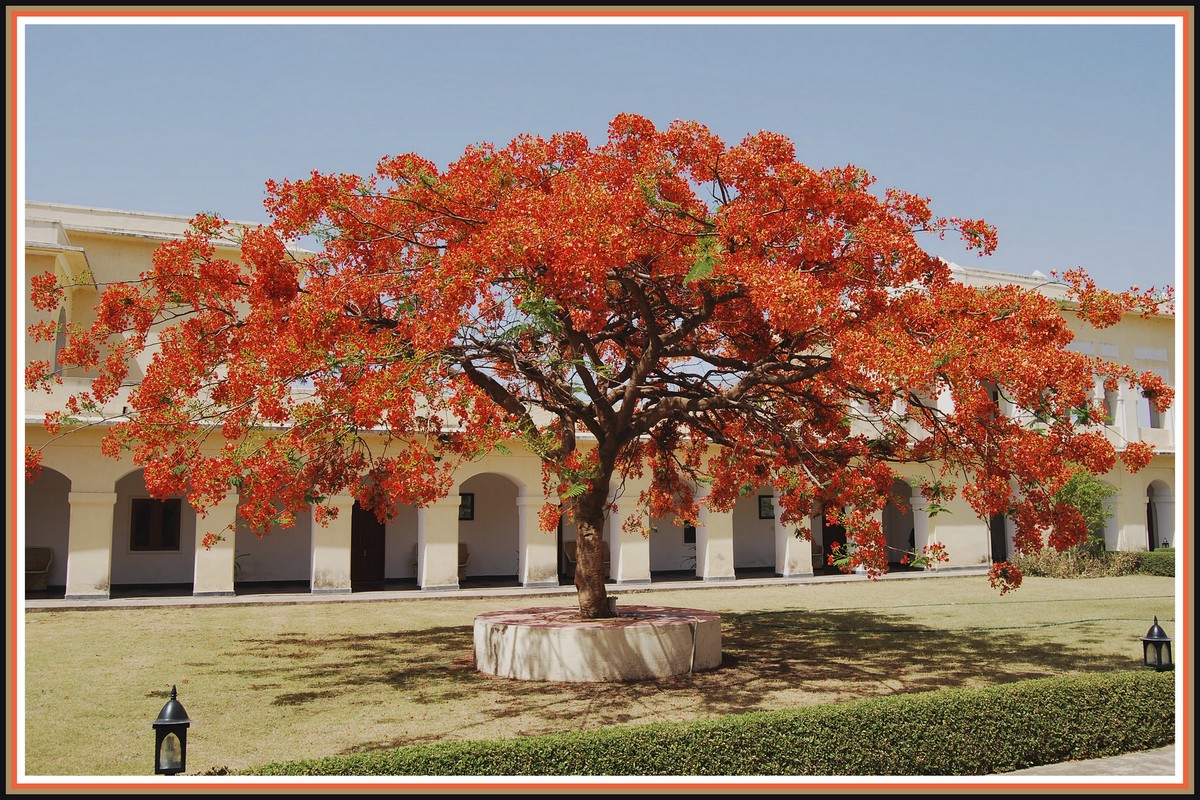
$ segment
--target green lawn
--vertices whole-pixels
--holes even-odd
[[[723,613],[723,668],[655,683],[541,684],[486,677],[472,669],[473,616],[494,609],[570,604],[572,598],[410,599],[391,601],[73,611],[33,611],[25,613],[25,769],[32,775],[152,775],[153,722],[174,683],[192,721],[188,742],[188,773],[446,740],[508,737],[598,726],[689,719],[955,686],[994,684],[1070,672],[1099,672],[1137,667],[1143,637],[1155,614],[1174,637],[1174,579],[1140,575],[1082,580],[1027,579],[1020,590],[1001,598],[982,577],[968,577],[618,593],[623,603],[689,606]]]

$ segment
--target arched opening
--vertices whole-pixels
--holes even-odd
[[[1147,396],[1140,394],[1137,399],[1138,424],[1140,428],[1159,429],[1169,428],[1170,409],[1159,411],[1155,408]],[[1159,375],[1165,379],[1169,381],[1168,375]]]
[[[912,497],[912,488],[906,481],[895,479],[892,489],[892,500],[885,508],[882,515],[883,532],[886,540],[887,554],[890,569],[909,569],[905,555],[915,550],[915,527],[911,505]]]
[[[755,493],[740,497],[733,508],[733,542],[735,577],[742,578],[774,577],[775,573],[775,517],[778,511],[775,506],[773,491],[769,486],[759,488]]]
[[[417,508],[407,505],[398,506],[381,523],[374,511],[367,511],[356,501],[352,509],[351,532],[351,592],[411,589],[417,589]]]
[[[385,585],[388,590],[410,589],[415,590],[419,588],[417,582],[417,548],[418,510],[415,506],[400,505],[394,514],[386,523],[385,566]]]
[[[152,498],[146,489],[142,470],[136,470],[116,482],[117,501],[114,507],[111,582],[110,597],[191,595],[194,582],[196,513],[183,497],[174,497],[163,500]]]
[[[1104,424],[1108,427],[1118,427],[1120,416],[1120,396],[1117,389],[1109,389],[1104,386],[1102,381],[1098,381],[1099,385],[1099,393],[1101,394],[1103,406],[1105,411],[1105,417]]]
[[[459,544],[465,546],[465,553],[460,547],[461,557],[465,556],[465,565],[460,561],[460,585],[484,586],[489,585],[518,585],[520,535],[517,499],[520,487],[510,479],[497,473],[481,473],[461,483],[460,494],[462,498],[459,520]]]
[[[1153,480],[1147,488],[1146,512],[1147,522],[1147,544],[1149,550],[1173,547],[1175,539],[1174,534],[1174,501],[1171,486],[1160,480]]]
[[[44,467],[36,480],[25,484],[25,516],[24,545],[27,559],[26,596],[45,597],[62,597],[65,592],[69,544],[70,512],[69,496],[72,482],[63,473]],[[30,553],[29,548],[43,548],[41,553]],[[45,549],[49,550],[47,563]]]
[[[814,573],[819,574],[829,574],[842,572],[839,568],[828,563],[828,557],[832,554],[835,544],[844,550],[847,540],[847,531],[843,525],[832,523],[823,511],[819,516],[815,518],[814,538],[818,540],[821,548],[822,557],[819,564],[814,564]]]
[[[698,579],[697,542],[697,528],[694,521],[678,519],[672,515],[650,519],[649,552],[650,581],[673,581]]]
[[[261,536],[250,530],[239,517],[235,537],[234,585],[236,594],[308,593],[311,589],[312,555],[312,511],[306,510],[295,515],[294,524],[289,527],[275,526]]]

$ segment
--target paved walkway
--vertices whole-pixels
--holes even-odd
[[[1172,745],[1154,750],[1127,754],[1099,759],[1058,763],[1024,769],[1003,774],[1022,777],[1027,776],[1086,776],[1097,777],[1120,776],[1152,777],[1173,776],[1175,772],[1176,746]]]
[[[24,609],[29,610],[63,610],[68,609],[173,606],[236,605],[338,602],[360,602],[518,596],[575,596],[576,590],[571,584],[554,587],[524,587],[516,585],[488,586],[468,586],[460,589],[425,591],[415,588],[347,593],[273,592],[227,596],[198,596],[170,593],[91,599],[71,599],[35,597],[24,597]],[[698,590],[780,585],[868,581],[865,574],[845,574],[837,573],[785,578],[771,577],[708,581],[694,580],[666,580],[634,584],[610,584],[606,587],[610,595],[620,597],[625,594],[652,591]],[[879,580],[924,580],[987,575],[987,566],[946,568],[935,571],[898,571],[883,575]]]
[[[429,592],[412,589],[340,594],[287,593],[251,594],[222,597],[196,597],[188,595],[145,596],[91,600],[73,600],[42,598],[25,598],[24,606],[26,610],[105,609],[128,607],[233,605],[340,602],[370,602],[400,600],[420,601],[447,598],[519,596],[570,596],[576,594],[573,586],[528,588],[517,586],[493,586]],[[1175,744],[1161,749],[1094,760],[1058,763],[1004,773],[995,777],[1068,776],[1088,777],[1129,776],[1161,777],[1175,775]],[[866,576],[837,574],[786,578],[758,578],[708,582],[693,580],[667,581],[633,585],[609,585],[609,592],[617,596],[650,591],[696,590],[790,584],[802,584],[865,581]],[[985,575],[987,567],[969,567],[925,572],[898,572],[882,576],[882,580],[920,580]]]

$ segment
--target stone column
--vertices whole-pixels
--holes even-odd
[[[236,540],[236,513],[239,497],[233,493],[209,509],[205,518],[197,517],[193,596],[231,596],[235,595],[234,582]],[[211,549],[204,548],[202,543],[205,533],[221,534],[222,539],[216,542]]]
[[[351,535],[354,498],[347,495],[336,495],[328,499],[329,508],[338,510],[338,516],[324,525],[316,523],[312,524],[312,568],[311,591],[315,594],[334,594],[351,593]]]
[[[776,516],[774,522],[775,546],[775,573],[782,577],[812,576],[814,572],[813,557],[813,543],[811,539],[801,539],[796,536],[794,527],[786,526],[780,521],[781,511],[777,495],[775,501]],[[810,517],[810,531],[816,528]]]
[[[417,509],[418,582],[423,590],[453,590],[459,588],[458,565],[459,513],[461,499],[456,490],[449,495],[436,501],[428,507]]]
[[[1140,475],[1132,475],[1126,472],[1122,474],[1118,488],[1119,492],[1115,497],[1118,532],[1117,539],[1117,549],[1121,551],[1135,551],[1146,550],[1148,541],[1147,518],[1147,506],[1148,500],[1146,487],[1142,484]]]
[[[70,511],[67,572],[65,598],[71,600],[106,599],[110,596],[114,509],[118,494],[110,492],[69,492]]]
[[[705,581],[727,581],[735,579],[733,538],[734,534],[733,516],[732,511],[720,512],[710,511],[701,500],[699,518],[696,528],[696,574]]]
[[[1126,412],[1126,400],[1124,396],[1125,392],[1119,384],[1118,389],[1114,395],[1115,399],[1114,406],[1110,411],[1112,418],[1112,423],[1111,428],[1123,437],[1129,429],[1127,425],[1128,416]],[[1136,412],[1134,416],[1136,419]]]
[[[519,557],[518,574],[523,587],[559,587],[558,572],[558,551],[556,531],[543,531],[539,529],[539,512],[547,501],[543,495],[529,495],[516,498],[519,517]]]
[[[910,500],[914,532],[914,548],[918,555],[922,553],[923,548],[935,543],[935,539],[932,530],[932,520],[928,515],[929,501],[917,491],[913,496]],[[926,569],[937,569],[936,564]]]
[[[928,516],[929,502],[923,495],[915,492],[910,501],[912,513],[914,532],[914,546],[918,553],[925,547],[936,542],[932,530],[932,519]]]
[[[1141,400],[1140,393],[1129,384],[1122,380],[1119,390],[1119,406],[1118,419],[1121,425],[1120,431],[1127,440],[1136,441],[1140,439],[1139,432],[1140,425],[1138,407]]]
[[[650,582],[650,556],[649,539],[644,533],[648,523],[644,511],[639,504],[640,487],[626,485],[625,494],[613,502],[614,509],[609,516],[610,577],[620,584],[645,584]],[[632,532],[625,532],[624,527],[626,520],[636,521],[637,529]]]

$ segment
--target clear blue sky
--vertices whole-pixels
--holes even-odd
[[[263,181],[322,171],[368,172],[381,155],[415,151],[444,166],[475,141],[507,142],[516,134],[580,130],[598,143],[615,114],[635,111],[664,126],[676,118],[701,120],[730,143],[763,128],[793,138],[800,158],[814,167],[857,164],[878,177],[880,187],[897,186],[932,198],[935,213],[984,218],[999,227],[1000,248],[991,258],[979,259],[951,243],[929,243],[934,252],[961,263],[1021,273],[1084,266],[1104,287],[1174,285],[1175,65],[1173,28],[1165,24],[865,25],[785,24],[647,25],[623,24],[338,25],[28,25],[23,62],[26,199],[180,214],[214,210],[234,219],[262,220]]]

